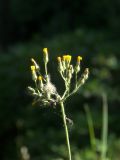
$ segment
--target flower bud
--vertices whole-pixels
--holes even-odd
[[[70,69],[72,74],[74,73],[73,65],[70,65]]]
[[[48,63],[49,59],[48,56],[48,52],[47,48],[44,48],[43,51],[44,57],[43,58],[45,63]]]
[[[80,70],[80,65],[77,65],[77,63],[74,69],[77,74]]]
[[[85,81],[87,78],[88,80],[89,72],[89,68],[86,68],[84,72]]]
[[[87,68],[86,68],[80,79],[78,83],[80,83],[77,85],[83,85],[88,78],[89,73],[89,69]]]
[[[42,76],[39,76],[38,79],[39,81],[39,85],[40,89],[43,89],[44,84],[43,86]]]
[[[35,66],[33,64],[31,67],[31,71],[34,71],[35,70]]]
[[[33,81],[36,81],[37,79],[36,71],[35,70],[35,66],[31,66],[32,76]]]
[[[31,58],[31,62],[32,61],[34,65],[36,70],[39,70],[41,68],[39,66],[33,58]]]
[[[34,94],[35,92],[35,91],[32,87],[28,86],[27,89],[29,94]]]
[[[61,57],[57,57],[58,63],[58,68],[59,72],[62,72],[64,70],[63,67],[61,60]]]
[[[75,68],[75,72],[78,73],[80,70],[80,61],[83,59],[81,58],[83,57],[79,56],[78,55],[76,64]]]
[[[79,55],[77,58],[77,63],[80,64],[80,62],[82,59],[81,55],[80,57]]]

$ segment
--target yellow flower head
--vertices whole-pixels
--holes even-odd
[[[33,71],[35,71],[35,66],[33,64],[31,67],[32,72]]]
[[[57,57],[58,62],[61,62],[61,57]]]
[[[77,57],[77,61],[79,64],[82,59],[82,57],[80,56]]]
[[[72,57],[71,55],[64,55],[63,57],[63,61],[65,61],[70,62]]]
[[[39,75],[38,80],[42,81],[42,76],[40,76]]]
[[[48,49],[47,48],[43,48],[43,50],[44,54],[48,54]]]
[[[70,55],[66,55],[66,61],[71,62],[71,60],[72,56]]]

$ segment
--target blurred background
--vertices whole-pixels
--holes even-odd
[[[64,131],[59,106],[55,108],[50,107],[46,108],[37,106],[33,107],[31,104],[33,99],[27,95],[26,88],[29,85],[34,86],[34,85],[31,79],[30,64],[31,64],[30,59],[32,56],[43,67],[42,56],[42,47],[48,47],[51,62],[49,64],[49,70],[51,74],[52,81],[59,89],[63,88],[63,84],[58,72],[56,72],[57,65],[56,56],[68,53],[72,55],[73,64],[76,60],[76,56],[80,55],[84,58],[81,64],[81,73],[85,67],[90,67],[90,75],[88,80],[75,96],[71,97],[66,103],[66,114],[73,122],[73,124],[68,124],[69,128],[72,152],[74,160],[96,160],[96,155],[91,149],[88,128],[84,106],[88,105],[92,114],[96,137],[98,140],[98,149],[100,145],[102,122],[102,93],[104,92],[107,96],[107,100],[109,111],[108,156],[113,160],[120,160],[120,120],[119,116],[120,112],[120,30],[120,0],[103,0],[99,1],[93,0],[92,1],[86,0],[58,0],[54,1],[44,0],[0,0],[0,160],[59,160],[67,159],[67,157]],[[26,152],[26,148],[28,151],[26,159],[22,159],[21,153]],[[99,148],[96,153],[99,157]]]

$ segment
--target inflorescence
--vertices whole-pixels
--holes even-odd
[[[47,48],[44,48],[43,51],[43,57],[45,69],[45,75],[42,75],[40,69],[40,67],[32,57],[31,61],[32,63],[31,67],[32,79],[34,81],[35,85],[35,87],[30,87],[29,85],[28,90],[29,94],[33,96],[34,97],[33,104],[38,104],[44,106],[48,105],[52,105],[56,106],[57,103],[63,102],[69,97],[73,94],[78,91],[81,86],[82,85],[83,85],[88,78],[89,73],[89,69],[87,67],[79,79],[78,75],[80,71],[80,66],[82,59],[81,55],[77,57],[76,64],[74,67],[71,63],[72,56],[70,55],[64,55],[61,57],[57,57],[58,65],[58,70],[64,82],[65,86],[65,90],[63,94],[64,95],[61,95],[58,93],[56,88],[54,84],[52,84],[50,77],[47,70],[47,65],[49,61],[48,51]],[[75,78],[75,84],[73,89],[71,91],[71,81],[74,76]]]

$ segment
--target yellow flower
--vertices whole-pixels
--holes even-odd
[[[64,55],[63,57],[63,61],[66,61],[70,63],[72,56],[70,55]]]
[[[33,71],[35,71],[35,66],[33,64],[31,67],[32,72]]]
[[[70,55],[66,55],[66,62],[67,60],[70,64],[72,56]]]
[[[77,61],[79,64],[82,59],[82,57],[80,56],[77,57]]]

